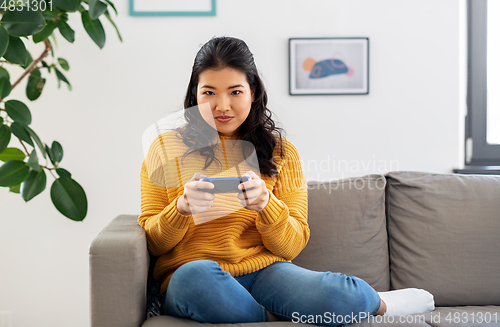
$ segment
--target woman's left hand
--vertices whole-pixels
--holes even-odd
[[[238,186],[238,189],[243,191],[242,193],[238,194],[238,198],[241,205],[247,209],[252,210],[259,212],[265,208],[269,201],[269,193],[267,189],[266,184],[263,180],[252,171],[249,171],[242,176],[251,177],[251,180],[243,183]]]

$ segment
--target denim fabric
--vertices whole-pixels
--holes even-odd
[[[205,323],[232,323],[263,322],[267,321],[267,310],[281,320],[315,323],[319,325],[338,326],[345,323],[355,322],[377,312],[380,306],[380,298],[375,290],[364,281],[356,277],[348,276],[339,273],[311,271],[288,262],[276,262],[267,267],[255,272],[234,278],[215,262],[206,260],[200,260],[187,263],[178,268],[171,278],[168,288],[162,298],[162,314],[191,319]]]

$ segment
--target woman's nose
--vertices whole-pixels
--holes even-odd
[[[228,111],[230,108],[230,102],[227,96],[221,96],[217,98],[216,107],[215,109],[222,112]]]

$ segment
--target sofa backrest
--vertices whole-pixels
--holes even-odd
[[[500,305],[500,176],[482,175],[435,174],[415,172],[391,172],[386,175],[387,181],[386,201],[391,269],[391,286],[395,289],[410,287],[424,288],[433,294],[437,306],[464,305]]]
[[[362,278],[378,291],[388,291],[390,286],[389,275],[389,261],[385,211],[385,191],[386,181],[383,175],[370,175],[323,183],[315,182],[308,182],[308,219],[311,235],[308,244],[293,262],[296,264],[312,270],[337,272]]]

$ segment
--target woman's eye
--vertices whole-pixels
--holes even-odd
[[[237,95],[241,93],[241,91],[239,90],[235,90],[231,93],[234,95]]]
[[[213,95],[215,94],[211,91],[207,91],[202,94],[209,95]]]

